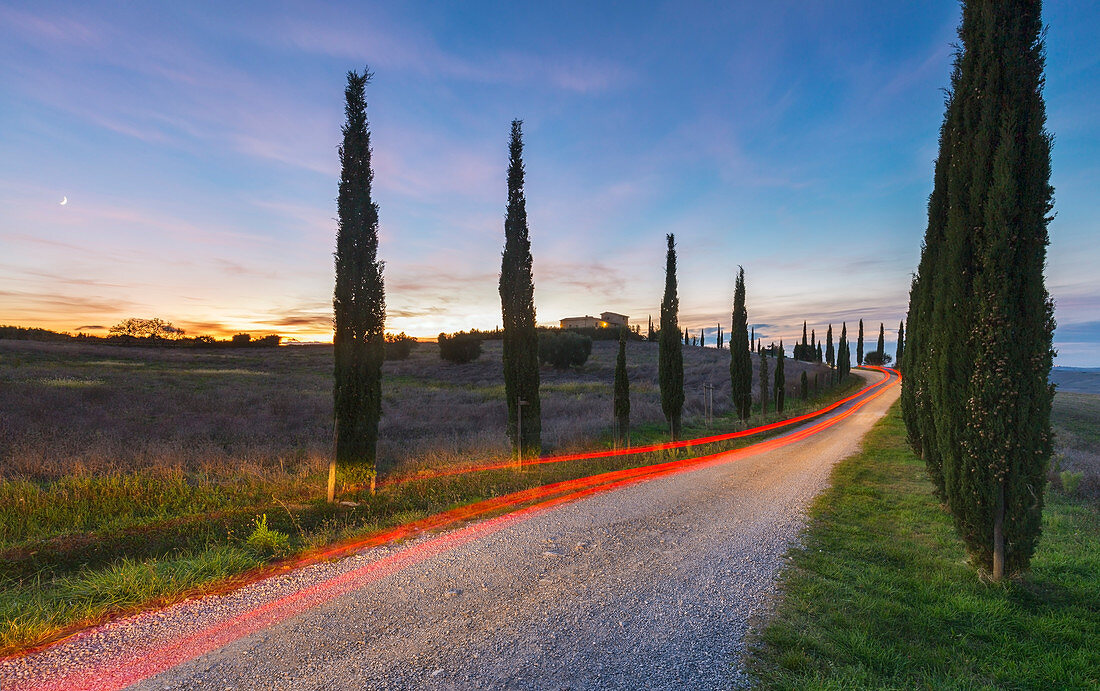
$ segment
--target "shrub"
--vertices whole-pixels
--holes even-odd
[[[247,539],[246,542],[249,547],[258,553],[266,555],[274,555],[286,552],[289,547],[289,535],[269,528],[267,524],[266,513],[255,519],[255,529]]]
[[[1077,491],[1083,477],[1083,473],[1065,470],[1060,473],[1060,477],[1063,490],[1066,495],[1074,495]]]
[[[384,346],[385,360],[404,360],[408,358],[412,349],[417,342],[415,338],[408,336],[403,332],[396,334],[386,334]]]
[[[558,369],[566,369],[570,367],[579,367],[586,362],[591,352],[593,341],[591,337],[570,331],[544,331],[539,334],[539,360]]]
[[[865,354],[864,359],[865,364],[870,365],[882,366],[890,364],[892,362],[892,358],[889,354],[878,351],[872,351]]]
[[[449,335],[440,332],[438,339],[440,357],[444,360],[456,364],[464,364],[477,359],[481,354],[481,338],[479,334],[462,332]]]
[[[231,337],[231,343],[235,345],[246,345],[250,343],[252,339],[250,333],[239,333]]]

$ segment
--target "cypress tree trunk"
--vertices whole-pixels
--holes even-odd
[[[884,325],[880,322],[880,332],[878,337],[877,348],[880,355],[881,362],[884,363],[885,361],[885,354],[884,331]]]
[[[863,320],[859,319],[859,326],[857,344],[857,364],[862,366],[864,363],[864,333]]]
[[[769,370],[766,353],[762,350],[759,350],[760,365],[759,378],[761,413],[766,415],[768,408],[769,397],[768,393],[769,385]]]
[[[511,126],[508,177],[508,202],[505,223],[505,242],[499,286],[502,307],[504,379],[508,410],[508,434],[518,454],[531,455],[539,453],[541,446],[541,418],[538,343],[533,295],[532,259],[525,206],[522,121],[513,119]],[[519,415],[522,415],[522,440],[519,436]]]
[[[617,437],[620,444],[627,443],[629,435],[629,418],[630,410],[629,383],[626,365],[626,357],[627,335],[624,327],[620,331],[619,346],[615,372],[614,389],[614,416],[616,421]]]
[[[667,234],[667,241],[665,289],[661,306],[659,346],[659,380],[663,412],[669,424],[671,436],[674,440],[679,438],[681,429],[681,418],[684,399],[684,385],[683,362],[681,335],[678,324],[678,304],[674,234]]]
[[[739,267],[739,271],[736,279],[730,338],[730,349],[731,357],[730,368],[732,404],[740,420],[747,420],[751,414],[752,367],[747,324],[746,292],[743,267]]]
[[[378,209],[371,196],[372,180],[370,134],[366,113],[365,86],[373,76],[365,69],[363,73],[349,72],[347,78],[343,142],[339,149],[341,169],[338,197],[338,226],[335,256],[334,321],[334,361],[335,470],[339,470],[344,484],[352,486],[369,485],[373,492],[376,470],[376,448],[381,407],[381,366],[383,361],[385,305],[382,264],[377,258],[378,238]],[[334,488],[335,472],[330,472],[330,496]]]
[[[775,373],[775,384],[774,388],[775,392],[776,412],[781,414],[784,410],[785,396],[785,374],[784,370],[785,354],[783,347],[783,341],[780,340]]]

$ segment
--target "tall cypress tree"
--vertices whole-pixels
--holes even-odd
[[[807,372],[803,370],[800,377],[800,384],[801,388],[800,393],[800,397],[802,401],[806,401],[808,398],[808,379]]]
[[[885,363],[885,352],[884,329],[884,324],[880,322],[880,330],[877,345],[877,349],[880,355],[880,363]]]
[[[613,405],[617,436],[620,443],[625,443],[628,437],[629,431],[630,402],[629,395],[629,382],[626,365],[627,334],[625,327],[620,329],[619,345],[615,371],[614,388],[614,401]]]
[[[827,333],[827,343],[825,353],[825,361],[831,368],[835,363],[835,356],[832,333],[832,327],[830,323]]]
[[[722,349],[724,344],[723,332],[720,322],[717,326],[717,349]]]
[[[730,346],[731,360],[730,364],[731,392],[733,406],[740,420],[747,420],[751,413],[752,367],[747,326],[746,293],[743,268],[739,266],[739,271],[735,283],[734,303],[732,314],[732,325],[730,335]]]
[[[661,306],[659,346],[659,381],[663,413],[670,426],[671,435],[674,440],[680,437],[682,410],[685,396],[684,389],[683,356],[680,330],[678,324],[678,306],[675,241],[673,234],[667,234],[667,240],[665,288]]]
[[[755,327],[753,326],[751,327],[750,342],[750,350],[755,351],[757,342],[755,335]]]
[[[647,335],[647,340],[651,341],[655,340],[655,332],[651,315],[649,317]]]
[[[897,344],[895,358],[895,366],[899,368],[901,367],[902,359],[904,352],[904,342],[905,336],[904,321],[898,323],[899,324]]]
[[[784,410],[785,396],[785,374],[784,370],[785,354],[782,339],[779,344],[775,374],[775,386],[774,386],[776,406],[776,412],[781,414]]]
[[[766,414],[768,410],[769,392],[769,370],[766,352],[762,349],[758,350],[760,362],[759,365],[759,383],[760,395],[761,413]]]
[[[1038,0],[964,1],[959,50],[943,127],[933,197],[942,188],[935,217],[931,199],[925,247],[911,293],[904,361],[911,391],[902,397],[909,433],[927,457],[934,450],[942,473],[942,487],[957,528],[975,562],[991,572],[995,579],[1027,567],[1039,536],[1045,466],[1050,456],[1049,412],[1052,393],[1047,381],[1052,359],[1052,308],[1042,274],[1052,193],[1050,185],[1050,136],[1045,129],[1041,4]]]
[[[848,369],[850,362],[850,349],[846,334],[846,321],[842,326],[842,330],[838,345],[838,349],[836,355],[836,380],[838,383],[844,380],[848,373]]]
[[[533,295],[532,258],[525,205],[522,121],[513,119],[511,126],[508,175],[508,202],[505,223],[505,242],[499,286],[502,308],[503,332],[503,364],[508,413],[508,434],[518,454],[538,453],[541,447],[541,418],[538,346]],[[518,437],[520,425],[522,429],[522,439]],[[522,426],[518,423],[522,414]]]
[[[857,344],[857,365],[864,365],[864,333],[863,320],[859,319],[859,324]]]
[[[378,208],[371,196],[372,179],[370,135],[366,112],[365,88],[373,75],[368,71],[347,73],[345,120],[339,154],[341,169],[338,197],[338,225],[335,258],[334,319],[334,407],[336,444],[335,467],[342,472],[344,482],[353,486],[368,483],[373,491],[376,471],[376,448],[381,407],[381,368],[383,360],[385,305],[382,264],[378,259]]]

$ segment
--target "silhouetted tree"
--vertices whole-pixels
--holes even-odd
[[[759,370],[759,383],[760,393],[761,413],[766,415],[768,408],[768,403],[769,397],[768,393],[769,385],[769,370],[766,353],[761,349],[759,352],[760,361]]]
[[[884,325],[880,322],[880,330],[878,338],[877,347],[877,351],[883,356],[885,356],[884,329]]]
[[[518,454],[538,453],[541,447],[541,416],[538,342],[533,294],[532,261],[524,191],[525,167],[523,161],[522,120],[513,120],[511,126],[508,175],[508,199],[505,223],[505,242],[499,286],[502,307],[504,380],[508,411],[508,434]],[[518,436],[518,416],[522,414],[522,440]]]
[[[859,321],[857,347],[857,365],[864,365],[864,332],[863,321],[861,318]]]
[[[803,370],[800,376],[800,396],[801,400],[806,401],[808,398],[808,379],[807,372]]]
[[[904,351],[904,340],[905,336],[904,325],[903,321],[899,323],[898,337],[895,358],[895,365],[900,368],[902,363],[902,358]]]
[[[835,363],[835,356],[832,333],[831,323],[828,328],[825,355],[825,361],[831,368]]]
[[[785,354],[782,339],[779,344],[777,358],[775,374],[775,384],[774,388],[775,392],[776,408],[776,412],[781,414],[784,410],[785,396]]]
[[[369,483],[373,492],[376,472],[376,448],[381,407],[381,368],[384,357],[384,333],[385,303],[382,264],[378,259],[378,208],[371,196],[372,179],[370,134],[366,113],[365,87],[373,75],[365,70],[361,73],[348,72],[345,93],[345,123],[342,129],[343,141],[338,150],[341,166],[338,200],[338,223],[335,255],[334,322],[334,372],[335,460],[345,482],[354,485]]]
[[[680,437],[682,411],[684,400],[683,354],[678,323],[678,307],[675,242],[673,234],[667,234],[667,241],[665,289],[661,307],[659,353],[659,380],[663,412],[669,424],[672,438],[676,439]]]
[[[617,437],[620,444],[625,443],[628,437],[629,429],[630,402],[629,393],[629,382],[626,364],[626,350],[627,340],[626,329],[620,331],[619,344],[614,383],[614,401],[613,405],[617,431]]]
[[[743,268],[739,267],[735,288],[730,339],[731,360],[730,364],[731,394],[733,406],[740,420],[747,420],[751,413],[752,368],[747,326],[746,293]]]

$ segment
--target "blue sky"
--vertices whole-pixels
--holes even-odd
[[[917,263],[959,8],[955,2],[742,3],[352,3],[0,3],[0,322],[70,330],[110,325],[128,316],[162,316],[193,332],[275,332],[308,340],[330,338],[332,258],[344,74],[368,64],[376,76],[368,91],[390,328],[421,336],[500,323],[496,282],[503,237],[508,127],[513,116],[525,119],[527,186],[539,322],[611,309],[642,323],[659,309],[665,232],[677,233],[682,323],[694,329],[728,323],[734,270],[746,269],[750,317],[766,340],[795,338],[804,318],[816,327],[864,318],[869,333],[886,321],[889,341],[905,311],[909,279]],[[1100,365],[1100,249],[1096,242],[1099,205],[1100,3],[1048,2],[1047,98],[1054,149],[1056,204],[1047,275],[1057,305],[1059,365]]]

